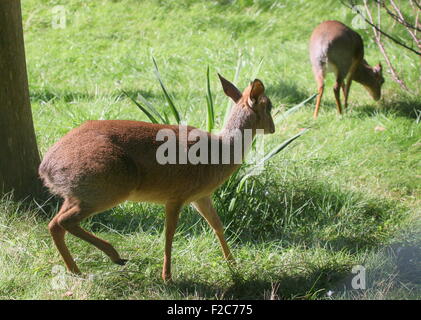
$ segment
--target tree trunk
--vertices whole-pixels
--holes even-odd
[[[0,0],[0,7],[0,195],[12,191],[15,199],[31,198],[40,195],[42,188],[37,172],[40,161],[33,124],[29,96],[28,83],[25,58],[20,0]]]

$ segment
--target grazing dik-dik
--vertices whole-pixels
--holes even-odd
[[[66,231],[88,242],[104,252],[114,263],[122,265],[126,262],[118,253],[112,245],[81,228],[80,223],[83,219],[111,208],[127,200],[134,201],[159,203],[165,205],[165,249],[162,276],[165,281],[171,279],[171,251],[173,238],[182,206],[191,203],[206,220],[213,229],[220,242],[224,256],[229,260],[233,259],[223,234],[223,226],[212,204],[211,195],[241,164],[244,152],[241,152],[240,162],[234,160],[233,150],[236,142],[243,141],[243,151],[250,145],[251,139],[240,139],[247,130],[252,137],[261,130],[265,133],[274,133],[275,129],[271,113],[272,106],[262,82],[256,78],[242,93],[232,83],[219,76],[225,93],[235,102],[228,121],[221,133],[217,135],[205,132],[193,127],[155,124],[138,121],[112,120],[90,121],[72,130],[59,140],[46,154],[39,168],[39,173],[45,184],[52,192],[61,196],[64,200],[61,208],[49,224],[49,230],[56,246],[70,272],[76,273],[80,272],[65,243]],[[203,160],[213,158],[211,162],[181,161],[163,164],[159,157],[162,144],[169,143],[172,135],[175,141],[174,157],[179,159],[182,154],[190,153],[198,142],[197,137],[206,138],[201,146],[200,152],[209,153]],[[181,132],[189,134],[194,132],[195,139],[190,139]],[[224,158],[223,150],[231,152],[229,156]],[[162,132],[168,139],[164,143],[162,138]]]
[[[376,67],[371,67],[364,59],[364,52],[363,41],[360,35],[340,22],[338,21],[325,21],[318,25],[314,30],[311,36],[309,49],[313,72],[318,86],[318,94],[313,118],[317,118],[324,89],[324,80],[327,72],[333,72],[336,77],[336,82],[333,89],[335,97],[337,109],[340,115],[342,112],[340,97],[340,89],[342,88],[344,96],[344,107],[347,107],[349,93],[352,80],[360,83],[366,88],[374,100],[379,100],[381,96],[381,87],[384,82],[382,74],[382,67],[380,63]]]

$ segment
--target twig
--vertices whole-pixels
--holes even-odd
[[[399,23],[408,28],[414,29],[416,31],[421,31],[420,27],[419,29],[417,25],[418,24],[412,25],[411,23],[407,22],[399,10],[400,15],[399,16],[395,14],[386,6],[385,1],[375,0],[376,3],[380,3],[381,5],[392,18]]]
[[[393,78],[395,82],[397,82],[405,91],[409,91],[409,90],[404,81],[400,79],[389,58],[384,47],[382,42],[381,41],[380,35],[385,33],[381,33],[379,28],[373,24],[373,20],[370,9],[369,8],[367,4],[367,0],[364,0],[364,5],[368,16],[370,20],[370,25],[372,25],[373,27],[373,31],[375,39],[376,42],[385,59],[388,66],[391,72]],[[379,26],[380,28],[380,15],[379,17]],[[379,2],[378,4],[377,2],[378,7],[380,6]]]
[[[408,32],[415,42],[420,49],[421,49],[420,41],[416,36],[412,30],[407,26],[408,24],[403,16],[401,11],[394,1],[392,0],[390,0],[391,3],[394,9],[400,18],[401,20],[405,22],[405,24],[403,24],[406,28]]]
[[[365,16],[357,9],[356,11],[364,20],[367,23],[378,32],[380,33],[394,42],[412,52],[416,54],[421,56],[421,52],[414,49],[410,47],[404,43],[398,40],[392,36],[383,31],[379,28],[371,21],[365,18]],[[355,6],[352,0],[349,2],[353,5],[351,6],[350,6],[345,3],[341,0],[342,4],[350,9],[354,9],[355,10],[354,6]],[[364,1],[364,2],[366,6],[366,1]]]
[[[417,9],[414,5],[413,0],[410,0],[410,3],[414,11],[415,13],[416,11],[415,24],[415,25],[417,28],[414,32],[416,36],[417,35],[418,27],[419,15],[419,14],[421,11],[421,10],[417,10]]]

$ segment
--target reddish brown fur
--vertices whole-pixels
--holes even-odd
[[[171,278],[171,251],[172,241],[181,207],[186,204],[192,203],[212,227],[221,243],[225,258],[233,259],[224,238],[222,225],[210,199],[211,194],[219,186],[238,168],[239,164],[159,164],[156,159],[156,151],[163,142],[155,139],[157,132],[162,129],[170,129],[175,132],[179,143],[179,126],[161,125],[137,121],[113,120],[102,121],[89,121],[72,130],[57,142],[46,154],[39,168],[39,173],[45,184],[53,192],[64,198],[64,202],[59,212],[49,224],[50,232],[56,245],[64,260],[69,271],[76,273],[80,272],[65,244],[64,237],[66,231],[94,245],[108,255],[114,263],[124,264],[116,250],[107,242],[82,229],[79,224],[84,218],[113,207],[126,200],[151,202],[166,204],[166,240],[163,271],[162,275],[165,281]],[[256,79],[242,94],[229,82],[220,76],[224,90],[236,103],[232,110],[230,118],[224,130],[218,135],[203,133],[220,143],[230,130],[259,129],[264,129],[266,133],[274,133],[274,125],[270,112],[271,102],[265,95],[263,83]],[[196,128],[188,127],[188,132]],[[186,142],[189,147],[194,143]]]
[[[314,118],[317,118],[318,113],[324,89],[324,79],[327,72],[334,71],[336,78],[336,83],[334,87],[334,91],[337,108],[339,113],[342,113],[340,98],[340,88],[342,87],[345,101],[344,104],[347,107],[349,93],[352,79],[364,85],[374,99],[379,100],[381,96],[381,87],[384,82],[382,75],[382,68],[380,63],[375,67],[370,67],[364,59],[364,52],[363,41],[359,34],[338,21],[325,21],[316,27],[313,32],[310,41],[310,58],[315,78],[318,85],[318,95],[314,114]],[[346,78],[346,84],[344,83]]]

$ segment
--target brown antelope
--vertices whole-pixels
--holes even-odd
[[[123,265],[127,260],[121,258],[112,245],[81,228],[80,223],[83,219],[113,207],[126,200],[165,204],[166,217],[165,224],[165,249],[162,276],[164,280],[171,280],[171,251],[173,238],[182,206],[191,203],[206,220],[213,229],[220,242],[225,259],[234,261],[224,237],[222,224],[212,204],[211,195],[241,164],[232,162],[232,157],[224,164],[201,164],[159,164],[157,158],[158,148],[164,143],[157,140],[158,131],[163,130],[174,132],[177,146],[183,145],[188,150],[195,144],[179,134],[182,129],[189,133],[193,130],[199,131],[213,143],[221,146],[225,143],[232,152],[234,139],[229,136],[232,130],[243,132],[248,129],[253,135],[261,129],[265,133],[274,133],[275,129],[271,113],[271,102],[264,92],[265,88],[262,82],[256,78],[242,93],[231,83],[219,75],[224,91],[235,103],[231,111],[230,117],[221,133],[217,135],[204,132],[192,127],[155,124],[139,121],[111,120],[89,121],[70,131],[48,150],[40,166],[39,173],[45,184],[52,192],[61,196],[64,200],[60,210],[49,224],[49,232],[70,273],[81,273],[65,244],[65,233],[67,232],[88,242],[104,252],[116,264]]]
[[[344,98],[344,107],[347,108],[349,92],[352,80],[361,83],[368,91],[374,100],[379,100],[381,96],[381,87],[384,82],[382,74],[382,67],[380,63],[376,67],[371,67],[364,59],[364,52],[363,41],[359,34],[338,21],[325,21],[318,25],[314,30],[311,36],[310,43],[310,58],[314,75],[318,86],[318,94],[313,118],[317,118],[320,105],[324,89],[324,80],[327,72],[334,72],[336,77],[336,82],[333,89],[335,97],[337,109],[340,115],[342,111],[340,99],[340,88],[342,87]],[[346,78],[346,85],[344,82]]]

